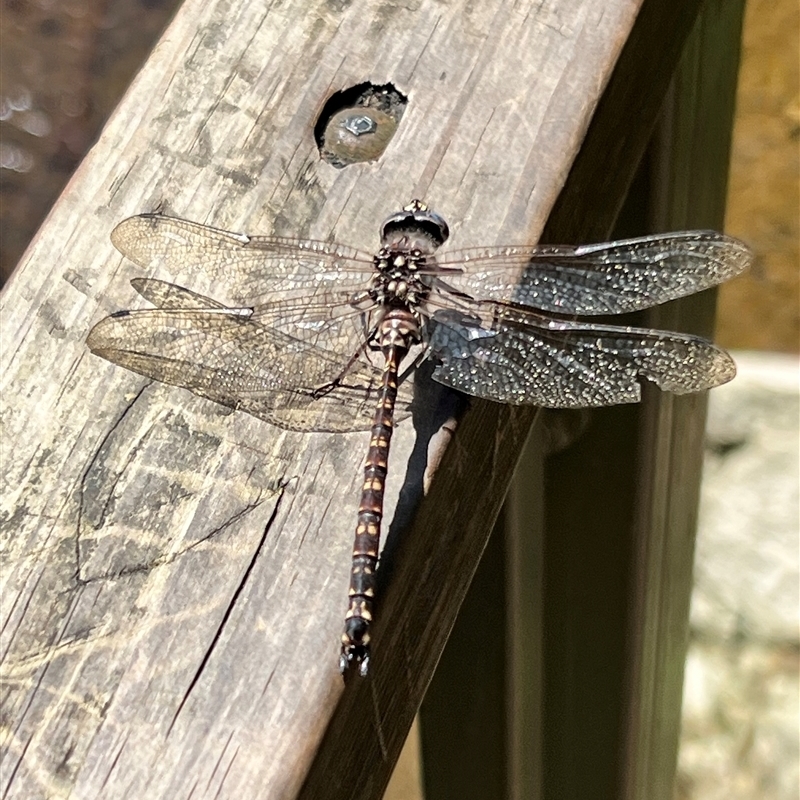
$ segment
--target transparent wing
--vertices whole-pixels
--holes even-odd
[[[558,408],[593,407],[640,401],[640,379],[650,380],[663,390],[681,394],[700,391],[729,381],[735,374],[735,364],[727,353],[706,340],[688,335],[644,329],[556,320],[526,312],[508,313],[491,326],[483,327],[476,318],[451,311],[435,313],[430,329],[429,349],[438,362],[432,377],[441,383],[474,396],[510,404],[529,404]]]
[[[649,236],[595,245],[479,248],[455,251],[436,258],[441,271],[436,282],[439,289],[449,288],[478,300],[490,300],[518,304],[547,311],[569,314],[594,315],[624,313],[646,308],[709,288],[742,272],[751,262],[752,254],[742,242],[720,233],[709,231],[692,231]]]
[[[204,310],[225,308],[224,304],[180,286],[156,279],[136,278],[131,280],[131,284],[138,293],[156,307],[163,309],[200,309]]]
[[[362,347],[371,334],[371,310],[375,307],[373,302],[361,309],[353,306],[353,296],[346,292],[331,291],[323,294],[318,293],[301,301],[297,299],[281,300],[236,308],[228,306],[178,285],[156,279],[135,278],[130,282],[138,293],[159,309],[199,309],[203,310],[224,309],[234,315],[246,316],[253,322],[267,328],[276,328],[288,335],[338,355],[343,365],[349,355]]]
[[[119,312],[99,322],[92,330],[86,343],[95,354],[123,367],[159,381],[182,387],[225,406],[244,411],[286,429],[339,432],[368,429],[372,423],[382,371],[371,363],[364,352],[335,353],[254,320],[251,308],[230,308],[178,286],[159,281],[137,281],[137,290],[153,302],[169,306],[148,310]],[[410,388],[402,386],[398,398],[400,409],[411,400]]]
[[[233,304],[251,304],[261,297],[298,296],[328,289],[351,292],[364,287],[373,273],[372,255],[334,243],[266,236],[253,237],[229,232],[189,221],[157,214],[143,214],[123,221],[112,231],[111,240],[120,252],[137,264],[150,270],[168,270],[173,274],[202,278],[209,284],[225,290],[227,301]],[[192,279],[191,286],[199,285]]]

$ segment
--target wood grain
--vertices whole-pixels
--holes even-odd
[[[449,218],[454,246],[536,240],[571,166],[606,80],[636,15],[638,2],[450,3],[204,2],[185,3],[36,238],[2,297],[3,577],[4,792],[7,797],[296,797],[345,688],[335,666],[365,436],[286,433],[169,387],[153,385],[93,357],[83,345],[90,326],[107,313],[138,303],[128,280],[142,272],[113,251],[108,235],[120,218],[156,208],[233,230],[331,238],[370,249],[382,217],[417,195]],[[372,676],[345,692],[372,723],[345,727],[328,796],[379,796],[473,572],[516,459],[513,442],[527,433],[526,417],[491,406],[455,440],[464,500],[432,486],[428,504],[438,509],[425,556],[398,575],[377,630]],[[320,162],[311,132],[329,93],[366,81],[395,84],[410,100],[391,147],[377,163],[337,170]],[[407,516],[422,485],[411,473],[429,444],[406,422],[397,429],[387,521],[402,486]],[[466,533],[455,524],[459,503],[475,504],[475,524]],[[192,289],[225,301],[225,286],[191,285]],[[180,280],[165,263],[156,272],[160,279]]]

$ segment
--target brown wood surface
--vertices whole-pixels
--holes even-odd
[[[3,789],[5,797],[294,797],[310,770],[305,796],[375,797],[380,794],[445,640],[510,477],[525,416],[486,405],[457,438],[448,467],[451,482],[433,484],[427,506],[437,510],[420,559],[397,571],[377,626],[371,677],[345,687],[335,666],[365,436],[286,433],[169,387],[153,384],[91,356],[83,342],[92,323],[111,311],[138,303],[127,281],[142,272],[114,251],[107,237],[120,218],[156,207],[229,229],[330,238],[370,249],[382,217],[413,196],[422,196],[450,220],[453,246],[536,240],[569,170],[600,94],[636,14],[638,3],[435,4],[207,3],[186,2],[43,227],[2,297],[3,528]],[[365,81],[395,84],[410,100],[392,145],[377,163],[336,170],[320,161],[311,135],[317,114],[331,92]],[[414,446],[414,427],[406,422],[398,428],[389,494],[416,494],[406,465]],[[342,697],[335,732],[313,758]],[[224,285],[189,287],[225,301]],[[470,505],[470,525],[462,526],[464,502]],[[157,277],[178,278],[165,263]]]

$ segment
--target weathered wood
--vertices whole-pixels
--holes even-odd
[[[6,797],[293,797],[322,797],[378,797],[433,670],[500,503],[529,422],[527,414],[478,403],[445,456],[443,480],[434,481],[422,516],[399,547],[392,582],[379,611],[371,676],[344,687],[335,666],[365,436],[288,433],[113,367],[90,355],[83,344],[90,325],[104,315],[137,302],[127,280],[142,273],[112,249],[107,236],[121,218],[163,204],[174,213],[226,228],[338,239],[369,249],[382,216],[420,195],[450,219],[454,246],[536,240],[570,168],[603,86],[636,15],[638,2],[507,5],[499,2],[414,5],[292,2],[278,6],[188,1],[177,16],[36,239],[3,295],[3,573],[4,789]],[[410,101],[392,145],[377,163],[337,170],[319,161],[311,131],[328,94],[365,81],[395,84]],[[407,422],[398,428],[389,481],[395,497],[403,484],[407,510],[421,487],[414,472],[428,445]],[[190,286],[225,301],[225,286]],[[178,280],[165,263],[157,277]]]

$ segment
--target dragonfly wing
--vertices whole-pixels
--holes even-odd
[[[574,246],[503,247],[463,250],[436,259],[443,271],[436,282],[443,291],[449,288],[479,300],[491,300],[565,314],[597,315],[625,313],[643,309],[691,294],[716,285],[742,272],[752,261],[751,251],[742,242],[720,233],[708,231],[689,231],[650,236],[601,244]]]
[[[94,353],[116,364],[156,380],[185,388],[201,396],[232,408],[245,411],[259,418],[287,429],[338,432],[368,429],[371,425],[381,380],[381,371],[362,357],[355,359],[345,375],[346,358],[260,324],[244,313],[247,309],[230,309],[217,307],[203,309],[193,308],[161,309],[121,312],[104,319],[92,329],[86,343]],[[400,402],[409,400],[409,390],[404,388]]]
[[[363,287],[373,273],[373,258],[369,254],[335,243],[233,233],[189,221],[157,214],[144,214],[124,220],[112,231],[111,240],[121,253],[145,269],[179,274],[195,287],[201,279],[210,286],[225,287],[228,301],[234,305],[254,304],[260,296],[274,297],[282,292],[297,295],[312,293],[322,288],[353,291]]]
[[[727,353],[706,340],[688,335],[644,329],[555,320],[529,313],[509,314],[490,327],[482,327],[477,319],[453,312],[441,312],[435,316],[429,339],[429,351],[439,362],[432,376],[435,380],[474,396],[510,404],[529,404],[557,408],[595,407],[639,401],[641,397],[640,379],[654,382],[660,389],[678,394],[697,392],[729,381],[735,374],[735,364]]]
[[[130,282],[138,293],[158,308],[168,310],[186,309],[205,310],[225,309],[228,313],[249,317],[253,321],[265,327],[276,328],[292,336],[336,353],[349,355],[357,350],[369,334],[369,309],[362,310],[352,305],[352,294],[333,292],[316,296],[301,303],[296,300],[281,301],[237,308],[227,306],[213,299],[172,283],[156,279],[135,278]]]
[[[153,305],[162,309],[202,309],[206,310],[226,308],[223,304],[185,288],[162,280],[142,278],[131,279],[131,284],[136,291]]]

